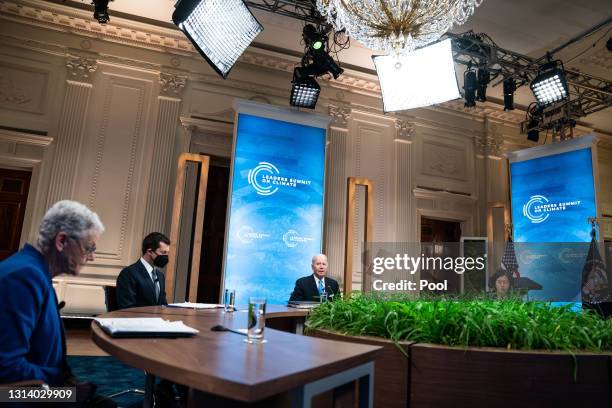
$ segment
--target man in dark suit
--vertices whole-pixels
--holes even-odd
[[[168,262],[168,255],[170,247],[170,240],[163,234],[158,232],[154,232],[147,235],[144,239],[142,245],[142,256],[138,261],[122,270],[117,278],[116,287],[117,303],[119,309],[143,306],[165,305],[167,304],[165,292],[165,278],[163,272],[159,269],[166,266]]]
[[[305,277],[299,278],[296,282],[295,287],[290,297],[290,301],[318,301],[321,296],[326,296],[331,299],[339,295],[339,286],[336,280],[325,276],[328,270],[328,263],[326,255],[322,254],[313,256],[311,266],[313,274]]]

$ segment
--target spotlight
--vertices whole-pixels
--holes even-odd
[[[490,81],[490,73],[487,69],[479,68],[477,75],[477,93],[476,100],[482,102],[486,102],[486,93],[488,85]]]
[[[373,57],[380,84],[385,112],[397,111],[432,105],[461,97],[457,84],[450,38],[406,54],[377,56]]]
[[[310,76],[302,76],[301,72],[301,68],[294,68],[294,78],[292,82],[292,89],[290,99],[290,105],[298,107],[302,107],[311,109],[315,108],[320,92],[320,86],[314,78]]]
[[[101,24],[107,24],[110,19],[108,12],[108,0],[93,0],[94,8],[94,18]]]
[[[465,102],[464,107],[473,107],[476,105],[475,101],[476,95],[477,81],[477,77],[475,71],[469,70],[464,73],[464,86]]]
[[[225,79],[237,60],[263,28],[255,18],[243,0],[181,0],[177,5],[172,17],[173,21],[186,36],[217,73]]]
[[[552,61],[542,66],[538,74],[531,82],[530,86],[536,98],[537,102],[541,105],[546,106],[565,99],[568,97],[569,92],[562,64],[558,61]]]
[[[303,39],[306,45],[314,50],[321,50],[327,42],[327,36],[323,33],[318,30],[311,24],[307,24],[303,30]]]
[[[512,78],[508,78],[503,81],[504,105],[504,111],[514,110],[514,93],[516,89],[516,81]]]

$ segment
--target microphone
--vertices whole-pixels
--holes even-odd
[[[222,332],[226,331],[241,335],[246,336],[247,334],[248,333],[244,333],[237,330],[234,330],[222,325],[216,325],[212,327],[211,326],[211,331]]]
[[[65,307],[66,303],[65,301],[60,301],[62,302],[59,302],[57,306],[58,310],[60,310]]]

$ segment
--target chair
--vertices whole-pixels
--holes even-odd
[[[116,293],[116,286],[104,286],[105,299],[105,303],[107,312],[110,312],[118,310],[118,307]],[[145,395],[145,391],[137,388],[127,389],[110,395],[107,397],[112,398],[119,397],[131,393],[133,393],[141,395]]]
[[[105,299],[106,311],[110,312],[118,310],[118,307],[116,293],[116,287],[114,286],[104,286]]]

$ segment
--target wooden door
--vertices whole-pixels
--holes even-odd
[[[24,217],[31,176],[31,172],[5,169],[0,169],[0,261],[7,258],[18,250],[21,236]]]

